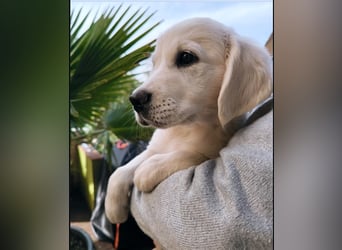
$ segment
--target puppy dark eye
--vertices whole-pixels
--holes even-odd
[[[198,57],[196,55],[189,51],[182,51],[177,55],[176,62],[177,67],[186,67],[191,65],[199,61]]]

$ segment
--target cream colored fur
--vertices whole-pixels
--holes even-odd
[[[236,34],[233,30],[217,22],[207,18],[194,18],[182,22],[169,29],[159,37],[152,59],[153,63],[153,69],[148,80],[133,92],[144,90],[151,93],[152,97],[148,113],[143,114],[136,112],[136,119],[140,124],[153,126],[157,128],[146,150],[126,165],[116,170],[109,179],[105,204],[106,215],[112,223],[120,223],[125,221],[128,217],[131,190],[134,184],[140,191],[150,192],[161,182],[175,172],[198,164],[209,159],[218,157],[220,150],[227,145],[232,133],[226,130],[231,121],[249,111],[271,94],[272,90],[272,74],[271,59],[266,49],[257,46]],[[182,51],[190,51],[198,57],[199,61],[187,67],[177,67],[175,62],[177,55]]]

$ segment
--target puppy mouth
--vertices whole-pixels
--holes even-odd
[[[137,121],[140,125],[145,127],[146,126],[151,126],[151,121],[150,121],[145,118],[144,117],[141,113],[137,113],[136,111],[136,119]]]
[[[136,119],[139,124],[144,127],[148,127],[149,126],[157,128],[166,128],[172,126],[172,124],[171,120],[167,119],[168,118],[164,116],[159,118],[159,117],[152,116],[148,113],[149,114],[145,115],[141,113],[136,113]]]
[[[171,126],[177,123],[177,106],[175,101],[171,98],[167,98],[167,99],[161,101],[160,103],[156,104],[151,104],[143,110],[139,112],[135,112],[136,114],[136,119],[138,123],[142,126],[150,126],[158,128],[166,128]]]

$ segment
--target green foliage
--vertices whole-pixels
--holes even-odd
[[[107,11],[98,18],[83,32],[85,24],[89,17],[89,13],[82,19],[80,18],[82,10],[77,13],[71,13],[70,42],[70,86],[69,90],[70,102],[70,126],[72,139],[91,139],[97,136],[100,140],[105,137],[107,141],[110,136],[129,140],[148,139],[151,134],[151,129],[144,130],[136,124],[132,110],[128,103],[128,96],[139,83],[131,72],[142,61],[147,58],[154,48],[155,40],[136,48],[137,43],[159,24],[147,25],[153,14],[147,15],[147,11],[138,10],[129,15],[130,7],[124,10],[120,6]]]

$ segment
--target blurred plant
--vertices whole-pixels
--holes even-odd
[[[89,17],[89,12],[81,19],[81,10],[77,13],[71,12],[70,43],[70,85],[69,89],[70,107],[70,128],[71,140],[78,142],[84,141],[91,142],[103,153],[109,150],[112,140],[119,138],[131,141],[142,139],[146,140],[151,136],[152,130],[139,127],[135,122],[132,109],[128,103],[128,96],[139,83],[132,71],[138,66],[141,61],[145,60],[154,49],[154,40],[137,48],[137,43],[159,24],[159,22],[141,31],[154,14],[146,15],[147,10],[142,11],[139,9],[129,16],[130,6],[124,10],[119,6],[105,11],[105,13],[94,19],[90,26],[86,29],[85,24]]]

